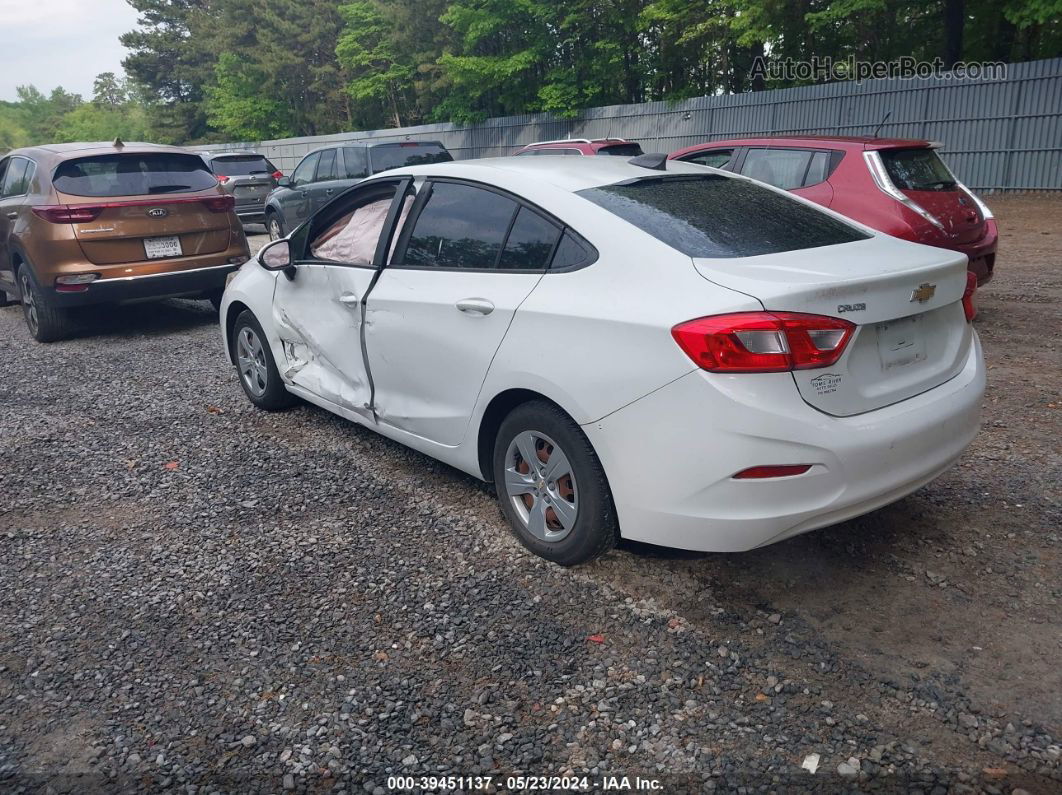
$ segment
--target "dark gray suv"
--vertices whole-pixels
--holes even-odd
[[[452,161],[452,157],[440,141],[407,141],[382,144],[338,143],[309,152],[301,161],[289,177],[281,178],[278,186],[266,199],[265,220],[271,239],[277,239],[284,236],[300,224],[335,196],[373,174],[399,167]]]
[[[205,152],[200,155],[217,178],[223,191],[234,196],[236,213],[242,223],[265,223],[265,202],[268,195],[277,185],[283,174],[266,158],[257,152],[242,150],[222,152]]]

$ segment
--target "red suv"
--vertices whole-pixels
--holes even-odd
[[[528,144],[515,152],[513,156],[559,156],[566,155],[579,156],[584,155],[589,156],[602,155],[632,157],[644,154],[639,144],[622,138],[586,139],[580,138],[538,142]]]
[[[994,216],[985,204],[957,180],[934,150],[939,145],[925,140],[810,136],[730,139],[696,145],[675,151],[668,157],[732,171],[790,191],[895,237],[963,252],[969,259],[969,269],[983,286],[993,277],[998,234]]]

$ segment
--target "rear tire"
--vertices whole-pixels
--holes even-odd
[[[278,214],[271,210],[266,213],[265,225],[271,241],[283,238],[285,235],[284,225]]]
[[[564,566],[572,566],[592,560],[614,547],[620,536],[612,497],[603,468],[587,437],[573,420],[558,407],[545,401],[533,401],[516,407],[502,422],[494,444],[493,473],[500,507],[517,539],[534,554]]]
[[[295,404],[299,399],[289,392],[284,386],[264,332],[258,321],[249,310],[245,310],[237,317],[232,334],[231,344],[241,385],[247,397],[256,407],[269,411],[283,410]]]
[[[73,327],[66,312],[49,304],[42,290],[38,287],[29,265],[23,264],[18,269],[17,276],[22,294],[23,315],[29,330],[34,339],[43,344],[59,340],[69,335]]]

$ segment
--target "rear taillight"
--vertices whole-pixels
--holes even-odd
[[[276,170],[271,175],[273,179],[277,180],[281,179],[284,175],[283,174],[280,170]]]
[[[224,184],[230,180],[230,176],[219,175],[215,175],[219,183]]]
[[[975,295],[977,288],[977,277],[975,273],[968,271],[966,287],[962,297],[962,303],[967,322],[972,322],[975,318],[977,314],[977,309],[975,303]]]
[[[72,206],[62,205],[53,205],[51,206],[38,206],[32,207],[32,212],[39,217],[51,223],[85,223],[94,221],[105,208],[101,205],[76,205]]]
[[[826,367],[838,361],[855,330],[855,324],[839,318],[791,312],[748,312],[706,317],[682,323],[672,329],[672,336],[685,353],[702,369],[713,372],[752,373],[779,372]]]
[[[231,195],[221,195],[202,199],[203,204],[212,212],[218,213],[223,212],[227,212],[235,208],[235,198]]]

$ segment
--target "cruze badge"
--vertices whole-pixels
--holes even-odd
[[[866,303],[854,303],[852,304],[842,304],[838,305],[837,310],[838,314],[857,311],[866,311]]]
[[[157,218],[167,217],[168,211],[164,208],[152,208],[145,213],[150,217]]]
[[[923,303],[929,300],[935,295],[936,285],[928,283],[923,283],[913,290],[909,301]]]

